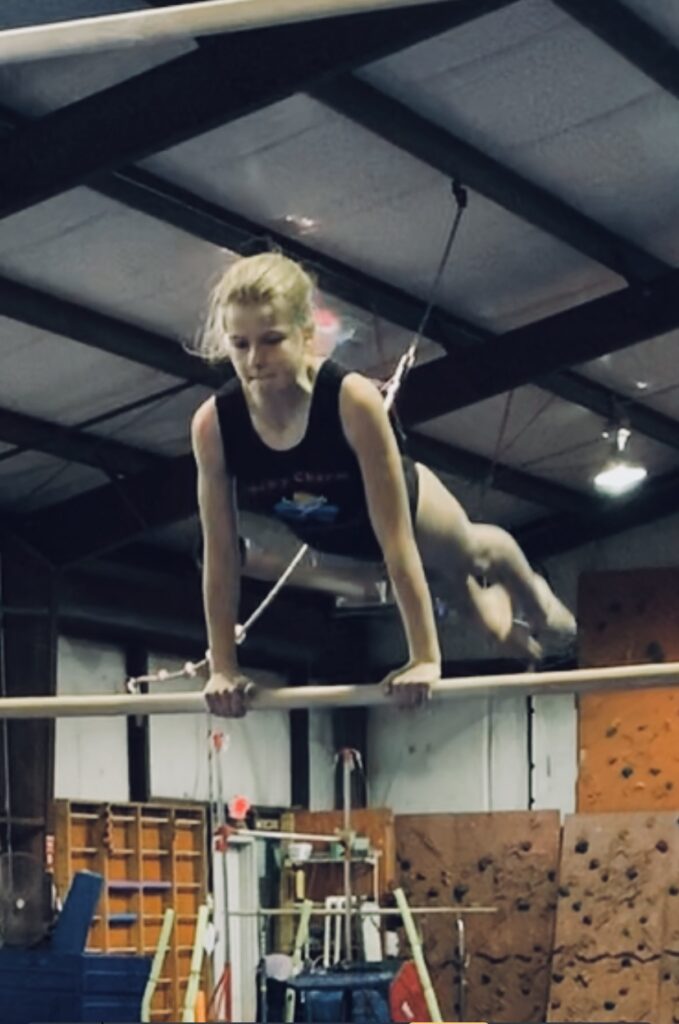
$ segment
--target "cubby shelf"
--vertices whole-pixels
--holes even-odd
[[[87,952],[152,955],[156,948],[165,909],[172,906],[176,914],[171,945],[165,962],[164,976],[158,984],[152,1006],[151,1018],[158,1021],[179,1020],[182,1014],[182,995],[187,979],[198,908],[206,900],[206,881],[208,876],[206,810],[203,804],[108,804],[57,799],[53,806],[53,830],[55,837],[55,881],[60,898],[64,898],[73,875],[80,870],[96,871],[104,877],[103,891],[88,937]],[[209,991],[209,980],[206,975],[203,984]]]

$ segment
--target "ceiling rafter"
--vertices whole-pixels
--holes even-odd
[[[415,330],[421,317],[422,303],[420,299],[319,252],[299,241],[210,202],[142,169],[130,167],[96,178],[90,185],[104,195],[211,243],[241,252],[250,250],[255,239],[276,244],[317,270],[321,284],[335,296],[372,311],[409,330]],[[553,373],[536,383],[567,401],[574,402],[608,419],[622,408],[632,429],[673,447],[679,447],[679,424],[608,388],[596,387],[583,376],[572,373]],[[435,306],[429,321],[427,335],[448,351],[490,340],[491,334]],[[19,116],[6,110],[1,111],[5,125],[23,123]],[[216,374],[210,369],[200,382],[216,384]],[[168,372],[187,375],[180,362]],[[114,345],[109,350],[126,356],[126,347]],[[627,243],[614,236],[613,248],[625,247]],[[599,229],[595,222],[587,221],[596,236]],[[635,261],[633,252],[625,257],[630,266]],[[607,247],[603,238],[599,244],[602,251]],[[45,316],[52,317],[52,312],[48,305]],[[107,337],[98,331],[93,336]],[[530,197],[524,195],[524,206]],[[199,371],[195,361],[192,370]]]
[[[226,375],[189,355],[172,340],[108,316],[6,279],[0,279],[0,313],[44,330],[57,333],[160,371],[186,378],[197,384],[219,387]],[[98,458],[103,457],[114,472],[130,473],[140,468],[139,461],[146,453],[76,429],[68,429],[8,412],[4,418],[0,409],[0,440],[42,451],[88,465],[99,465]],[[573,509],[580,497],[566,488],[557,488],[537,478],[498,465],[492,474],[495,488],[548,507]],[[487,479],[491,471],[491,461],[414,434],[412,444],[423,461],[430,459],[433,468],[475,479]],[[413,314],[421,315],[421,304],[413,299]],[[152,456],[148,455],[150,469]]]
[[[24,517],[21,533],[27,542],[36,545],[54,564],[65,565],[94,558],[139,539],[150,531],[190,517],[196,512],[196,474],[192,454],[165,459],[158,468],[87,491]],[[413,442],[413,456],[427,459],[433,467],[446,472],[491,481],[497,489],[539,504],[587,517],[593,505],[587,496],[471,454],[427,438],[416,437]]]
[[[423,305],[421,300],[321,253],[302,243],[201,198],[146,171],[130,168],[97,180],[96,189],[118,201],[211,243],[241,252],[250,251],[254,240],[275,243],[316,271],[322,286],[335,296],[375,313],[408,330],[415,330],[421,318]],[[679,423],[602,385],[595,385],[584,376],[568,371],[551,372],[534,383],[568,401],[578,404],[605,418],[612,418],[622,408],[631,427],[661,443],[679,448]],[[435,306],[426,335],[452,354],[465,347],[492,341],[493,335]],[[195,359],[182,357],[167,371],[193,380],[210,385],[219,385],[218,370],[202,369]],[[144,337],[136,334],[120,344],[110,340],[108,350],[133,359],[135,351],[145,352]],[[32,292],[22,293],[32,300],[25,305],[35,318],[35,325],[47,327],[52,313],[50,303],[45,303],[45,319],[37,320],[43,301],[35,301]],[[79,329],[76,321],[73,336],[95,344],[97,338],[106,336],[98,325],[96,330]],[[14,313],[22,319],[20,286],[11,284],[16,293]],[[3,286],[0,280],[0,313],[9,308],[3,305]],[[495,336],[496,344],[502,345],[506,336]],[[65,312],[58,317],[68,325]],[[530,375],[522,383],[531,383]]]
[[[5,277],[0,277],[0,315],[46,332],[66,338],[181,379],[210,387],[218,387],[225,379],[224,371],[209,366],[185,350],[178,341],[164,337],[152,331],[119,320],[111,316]]]
[[[589,409],[611,423],[623,422],[634,431],[664,445],[679,450],[679,421],[659,412],[628,395],[616,392],[596,381],[591,380],[583,375],[566,370],[539,379],[538,384],[567,401],[575,402]]]
[[[625,517],[622,513],[623,512],[618,511],[618,517],[617,521],[624,521]],[[665,492],[663,493],[668,493],[668,487],[671,491],[671,485],[667,482],[665,486]],[[554,520],[550,520],[553,522],[557,522],[557,517],[555,517]],[[631,514],[628,510],[627,515],[628,519]],[[624,342],[624,344],[629,344],[634,342]],[[628,288],[627,292],[634,291],[629,289]],[[443,360],[445,359],[441,360],[436,360],[439,362],[445,361]],[[622,528],[628,528],[627,526],[623,526]],[[648,505],[647,501],[643,504]],[[514,332],[510,332],[511,335]],[[641,304],[644,305],[643,301]],[[573,376],[577,376],[575,375],[570,375]],[[617,294],[621,294],[623,293],[619,293]],[[651,336],[653,335],[649,335],[647,336]],[[425,369],[427,368],[423,368],[421,369]],[[577,543],[581,543],[583,542],[579,542]],[[544,379],[547,380],[547,378]],[[620,5],[615,5],[618,6]],[[661,492],[656,492],[659,493]],[[635,508],[637,507],[636,505]]]
[[[36,120],[6,139],[0,171],[0,218],[8,216],[90,180],[93,176],[165,149],[308,88],[335,73],[341,73],[438,34],[462,22],[505,6],[508,0],[455,0],[400,10],[371,12],[318,22],[287,25],[216,37],[196,50],[52,112]]]
[[[438,471],[485,484],[497,491],[511,495],[525,501],[551,508],[567,514],[586,517],[597,505],[596,500],[583,493],[482,456],[416,432],[411,432],[407,439],[407,451],[414,459]]]
[[[101,556],[114,549],[140,539],[153,530],[190,517],[197,509],[195,464],[192,454],[169,458],[157,469],[93,488],[23,517],[20,533],[26,542],[35,546],[55,565],[65,565]]]
[[[242,253],[250,252],[256,239],[263,245],[273,243],[314,269],[321,285],[329,294],[374,313],[407,330],[417,330],[424,309],[422,300],[372,276],[356,270],[294,238],[285,235],[202,198],[153,174],[137,168],[127,168],[97,181],[96,188],[107,196],[211,243]],[[584,376],[566,370],[552,373],[534,383],[564,400],[580,405],[605,418],[613,417],[617,410],[624,409],[630,427],[662,443],[679,449],[679,423],[601,385],[597,388]],[[467,347],[500,338],[434,305],[425,334],[450,354]]]
[[[679,271],[676,270],[641,286],[632,286],[515,329],[471,349],[461,350],[417,367],[406,380],[400,402],[401,415],[407,426],[436,418],[529,383],[539,385],[542,378],[561,370],[622,350],[639,342],[663,335],[679,328]]]
[[[131,474],[149,471],[163,461],[161,457],[106,437],[85,433],[80,430],[9,410],[0,408],[0,441],[25,449],[46,453],[62,459],[96,468],[107,474]]]
[[[215,372],[184,352],[169,340],[75,305],[12,282],[0,281],[0,310],[47,330],[58,324],[67,335],[98,346],[103,342],[107,351],[142,362],[146,365],[185,377],[190,373],[195,382],[215,386],[223,379]],[[679,447],[679,423],[575,374],[561,373],[537,382],[570,401],[576,400],[606,418],[611,418],[622,408],[631,427],[665,444]],[[519,497],[551,507],[561,507],[564,500],[569,501],[568,493],[549,492],[547,482],[525,475],[514,476],[506,467],[498,467],[493,486]],[[418,456],[435,468],[473,479],[484,479],[489,471],[489,461],[482,459],[476,464],[472,455],[457,450],[454,457],[447,457],[440,448],[435,457],[431,440],[420,435],[412,441],[413,446],[428,444],[426,458],[421,448]],[[212,218],[221,210],[208,208],[201,213],[206,219],[206,228],[211,236],[218,235],[218,244],[225,244],[224,231],[230,232],[228,243],[232,245],[256,232],[257,226],[244,222],[235,226]],[[157,178],[149,181],[142,177],[142,182],[134,181],[131,187],[153,192],[161,203],[165,203],[164,193],[159,193]],[[420,317],[421,304],[407,295],[403,301],[411,317]],[[185,196],[179,191],[175,198],[179,217],[185,217]],[[237,238],[231,237],[236,230],[242,232]]]

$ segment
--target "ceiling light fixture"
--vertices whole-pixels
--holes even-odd
[[[594,486],[601,493],[611,497],[619,497],[633,490],[640,485],[647,476],[647,469],[642,465],[631,462],[625,455],[625,450],[631,434],[630,429],[622,425],[616,428],[605,431],[603,436],[612,442],[614,453],[607,461],[602,470],[598,472],[594,478]]]

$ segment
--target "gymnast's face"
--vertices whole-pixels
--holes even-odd
[[[274,301],[266,304],[256,305],[230,304],[225,310],[225,322],[228,353],[239,379],[254,394],[265,394],[287,388],[303,378],[310,351],[311,330],[305,330],[292,323],[283,303]]]

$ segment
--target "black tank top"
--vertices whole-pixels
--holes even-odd
[[[381,551],[370,522],[359,463],[344,434],[339,404],[342,381],[349,371],[327,359],[318,369],[311,400],[307,429],[301,442],[289,450],[274,450],[264,443],[254,429],[240,382],[235,378],[215,400],[227,468],[236,482],[239,507],[274,518],[284,523],[303,541],[318,550],[372,560],[381,560]]]

